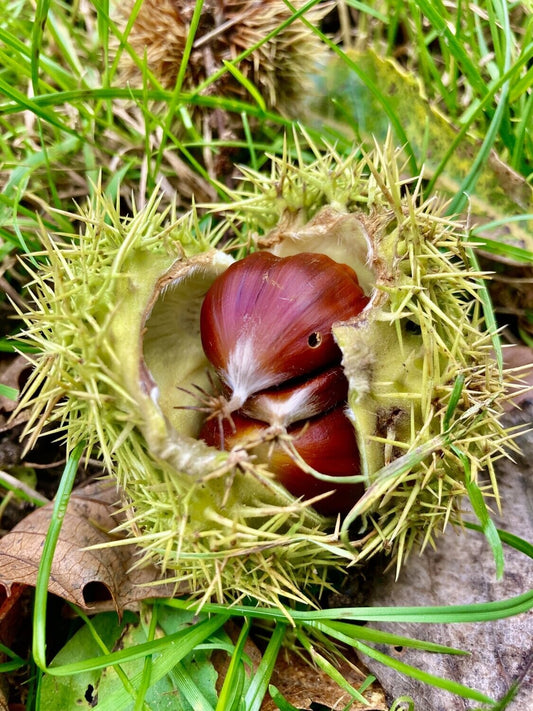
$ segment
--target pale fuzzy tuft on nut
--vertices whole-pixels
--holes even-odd
[[[243,185],[233,193],[233,203],[210,206],[222,219],[206,232],[193,212],[179,219],[171,212],[159,214],[155,195],[144,210],[124,219],[100,192],[75,218],[83,224],[79,238],[70,245],[42,232],[46,259],[33,276],[34,310],[24,315],[26,343],[37,348],[34,371],[20,405],[33,410],[27,429],[36,436],[46,423],[64,434],[70,449],[83,440],[89,453],[100,454],[123,491],[130,515],[124,527],[144,550],[143,562],[155,562],[198,596],[227,599],[249,594],[268,604],[308,597],[310,586],[326,586],[328,572],[385,551],[399,565],[412,548],[431,544],[448,522],[461,520],[461,497],[466,493],[464,461],[486,497],[498,497],[493,461],[502,454],[510,436],[499,424],[506,381],[492,355],[493,335],[486,330],[481,296],[481,275],[470,266],[463,226],[444,217],[444,206],[434,200],[420,204],[414,182],[412,195],[401,176],[400,158],[390,143],[363,159],[312,146],[315,162],[291,162],[287,155],[274,158],[269,176],[245,170]],[[349,388],[346,413],[356,434],[366,492],[338,527],[315,512],[310,501],[297,501],[275,479],[275,474],[244,450],[220,451],[198,439],[204,416],[193,393],[215,395],[200,337],[200,311],[207,289],[235,260],[214,246],[229,234],[240,237],[240,255],[252,244],[282,257],[304,251],[322,253],[353,268],[370,302],[359,315],[333,326]]]

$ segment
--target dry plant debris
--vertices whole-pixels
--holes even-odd
[[[160,596],[167,597],[176,593],[176,586],[172,584],[151,589],[148,585],[161,576],[158,570],[144,567],[140,569],[134,567],[139,555],[134,544],[108,546],[110,542],[118,544],[121,540],[109,532],[117,526],[117,501],[121,496],[112,482],[97,482],[74,492],[70,499],[54,559],[49,585],[50,592],[88,611],[95,612],[114,608],[120,613],[126,609],[138,609],[140,600]],[[50,525],[52,504],[47,504],[27,516],[0,540],[0,582],[9,597],[14,586],[35,586],[44,541]]]

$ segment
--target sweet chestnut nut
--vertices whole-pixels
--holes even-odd
[[[346,265],[337,263],[326,255],[303,252],[293,256],[281,258],[266,252],[256,252],[232,264],[213,284],[205,296],[201,311],[201,336],[204,352],[223,382],[231,391],[229,411],[238,410],[251,395],[296,377],[301,377],[340,362],[341,354],[331,332],[332,323],[346,320],[361,312],[368,301],[360,286],[355,272]]]

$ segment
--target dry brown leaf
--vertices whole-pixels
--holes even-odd
[[[526,178],[508,165],[501,159],[496,151],[492,150],[489,155],[488,161],[488,165],[493,172],[495,178],[500,188],[508,197],[511,200],[523,210],[527,211],[531,208],[532,194],[531,187]]]
[[[20,620],[24,616],[22,609],[27,603],[27,587],[19,584],[12,585],[10,596],[4,595],[0,589],[0,642],[9,647],[20,634]]]
[[[20,355],[12,358],[0,360],[0,381],[2,384],[20,391],[25,380],[26,374],[31,367],[31,364],[25,356]],[[11,416],[17,405],[17,400],[13,400],[0,394],[0,432],[7,430],[26,420],[29,414],[25,413],[20,413],[19,417],[13,418]]]
[[[290,704],[301,710],[310,710],[313,704],[319,704],[335,709],[344,709],[352,698],[326,674],[289,649],[284,649],[278,656],[270,681]],[[355,702],[350,706],[350,711],[386,711],[388,708],[383,690],[375,682],[363,693],[370,705],[365,705]],[[359,688],[369,673],[360,661],[353,655],[352,664],[344,663],[338,668],[346,681],[352,685],[355,689]],[[212,661],[218,674],[217,691],[220,692],[230,663],[230,657],[225,653],[221,651],[213,653]],[[262,659],[261,651],[250,637],[245,641],[244,652],[249,659],[252,667],[250,673],[254,674]],[[235,643],[239,635],[239,627],[230,620],[224,628]],[[277,711],[278,707],[268,695],[262,703],[261,711]]]
[[[287,650],[280,654],[277,660],[270,683],[276,687],[289,703],[299,709],[311,711],[313,705],[320,704],[332,709],[344,709],[351,700],[351,696],[323,671],[310,665],[294,652]],[[365,692],[364,696],[368,702],[368,706],[355,700],[350,707],[350,711],[370,711],[386,711],[388,707],[383,690],[374,682]],[[354,660],[358,667],[343,662],[339,667],[339,671],[347,682],[357,690],[368,674],[360,661]],[[277,707],[271,699],[265,699],[260,711],[276,711]]]
[[[8,700],[9,693],[7,680],[4,674],[0,681],[0,711],[10,711]]]
[[[93,550],[85,550],[90,546],[98,545],[117,540],[117,536],[108,534],[117,525],[116,506],[119,496],[115,483],[100,481],[73,492],[65,516],[54,558],[49,583],[48,591],[91,612],[115,608],[119,613],[125,609],[136,609],[140,600],[156,597],[167,597],[177,593],[173,584],[163,584],[152,587],[144,587],[149,583],[160,579],[161,575],[155,568],[129,569],[136,561],[137,548],[133,545],[123,545]],[[34,586],[44,542],[49,526],[53,507],[51,503],[31,513],[0,540],[0,582],[8,594],[15,583]]]

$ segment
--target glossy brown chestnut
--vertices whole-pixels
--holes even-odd
[[[266,424],[234,412],[231,423],[227,419],[221,423],[212,419],[206,422],[200,435],[209,445],[228,450],[240,446],[245,447],[269,468],[290,493],[305,500],[327,492],[334,492],[313,505],[316,510],[325,515],[335,515],[349,511],[365,490],[360,483],[341,484],[322,480],[303,470],[284,445],[282,437],[271,439],[268,433],[269,428]],[[339,407],[327,413],[291,427],[287,432],[295,449],[305,462],[318,472],[332,476],[352,476],[360,474],[360,461],[353,427],[344,413],[343,407]]]
[[[303,380],[291,381],[285,385],[262,391],[250,397],[241,408],[240,412],[248,417],[266,422],[270,425],[286,427],[296,422],[309,419],[326,412],[339,405],[346,403],[348,395],[348,383],[341,365],[337,365]]]
[[[346,265],[338,263],[323,254],[307,253],[281,258],[266,252],[257,252],[231,265],[213,284],[207,293],[201,309],[201,335],[204,352],[231,393],[228,411],[237,410],[253,394],[340,362],[341,354],[331,332],[333,323],[349,319],[362,311],[368,301],[359,284],[355,272]]]

